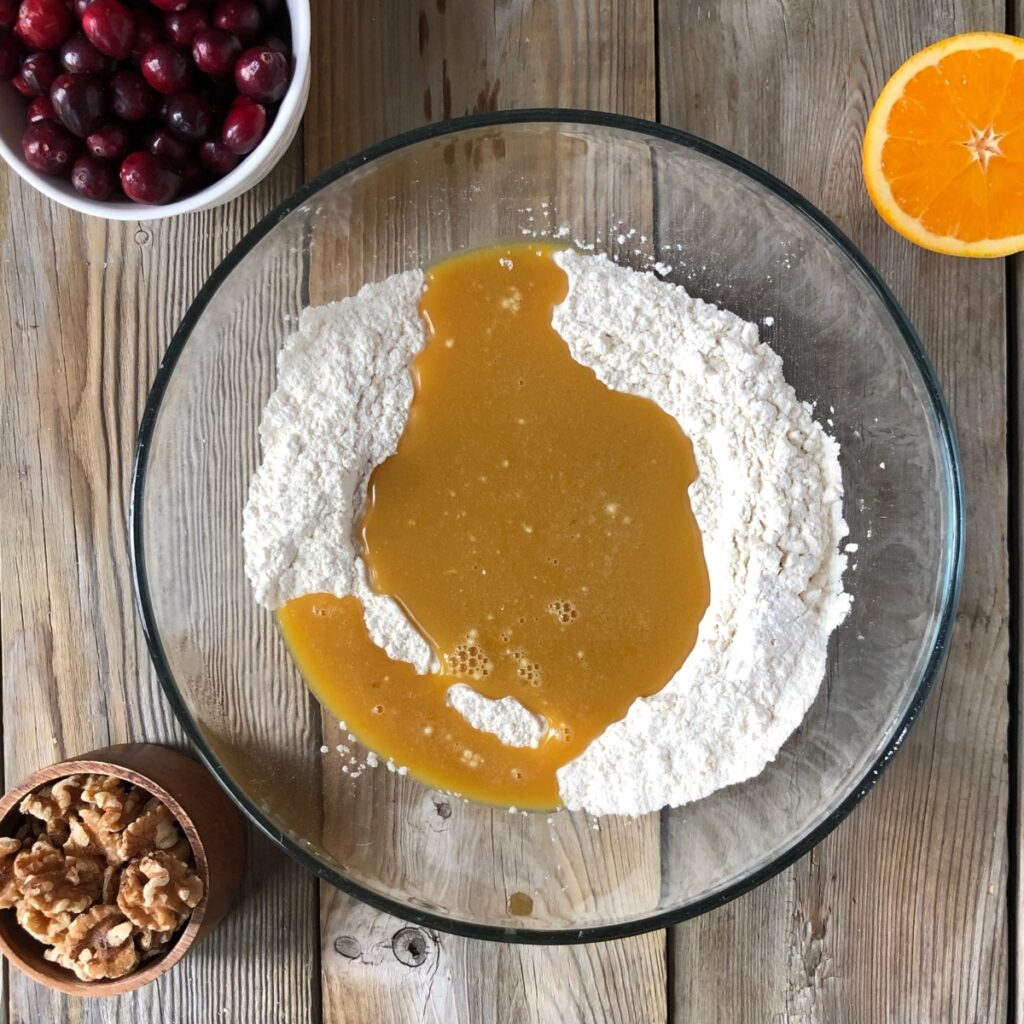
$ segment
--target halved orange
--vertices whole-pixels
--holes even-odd
[[[868,192],[879,213],[893,228],[918,245],[942,253],[975,257],[997,257],[1024,250],[1024,39],[999,33],[975,32],[947,38],[915,54],[901,66],[884,87],[868,120],[863,149],[863,170]]]

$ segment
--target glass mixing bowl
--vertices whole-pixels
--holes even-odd
[[[701,913],[760,883],[823,838],[865,794],[906,733],[940,667],[953,618],[962,562],[962,494],[955,442],[938,384],[910,324],[874,270],[830,222],[793,191],[754,166],[702,140],[650,123],[584,112],[532,111],[473,117],[417,130],[365,151],[322,174],[263,220],[218,267],[189,310],[159,370],[141,425],[132,503],[133,550],[139,603],[154,663],[170,702],[209,766],[253,821],[305,866],[344,890],[406,919],[477,937],[532,942],[582,941],[632,934]],[[826,680],[806,719],[763,774],[688,806],[642,817],[592,819],[582,813],[518,814],[460,800],[381,767],[355,772],[337,744],[358,748],[307,692],[269,613],[254,602],[243,571],[241,512],[260,453],[256,426],[275,381],[275,359],[303,306],[351,295],[362,285],[463,249],[534,236],[560,238],[657,272],[755,322],[784,359],[787,378],[841,442],[846,516],[856,546],[845,582],[855,598],[852,614],[832,639]]]

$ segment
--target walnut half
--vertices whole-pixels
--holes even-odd
[[[22,840],[12,837],[0,838],[0,909],[9,909],[16,905],[20,897],[20,893],[14,871],[14,863],[15,857],[22,847]]]
[[[122,874],[118,898],[118,906],[128,919],[139,928],[160,932],[173,931],[179,927],[203,896],[203,882],[189,868],[185,862],[165,851],[158,850],[127,865]]]
[[[84,858],[67,859],[63,853],[52,846],[44,836],[34,842],[31,848],[21,850],[14,858],[14,877],[24,900],[33,908],[51,916],[66,912],[77,914],[87,909],[100,894],[102,883],[102,872],[97,863]]]
[[[44,954],[46,958],[74,971],[78,978],[84,981],[119,978],[131,972],[139,963],[139,955],[134,943],[132,925],[115,906],[97,905],[78,916],[69,927],[63,938]]]
[[[31,906],[28,901],[23,899],[16,907],[16,919],[19,925],[34,938],[38,941],[47,944],[53,944],[62,938],[73,920],[73,915],[67,911],[54,914],[47,914]]]
[[[100,814],[91,816],[95,826],[107,832],[120,832],[132,823],[138,815],[146,799],[144,793],[129,784],[110,776],[101,776],[91,775],[81,790],[81,801]],[[83,814],[83,818],[91,817]]]
[[[124,829],[120,836],[119,853],[122,861],[128,861],[154,850],[165,850],[174,846],[181,840],[181,833],[171,812],[157,798],[151,798],[144,806],[141,813]]]

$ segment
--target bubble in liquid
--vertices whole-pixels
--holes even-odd
[[[466,747],[460,755],[462,761],[466,763],[469,767],[474,768],[483,763],[483,756]]]
[[[529,685],[535,687],[541,686],[542,676],[540,665],[528,658],[521,651],[516,658],[516,674]]]
[[[547,611],[558,619],[561,624],[568,624],[574,621],[578,618],[578,612],[572,602],[565,600],[556,600],[547,605]]]
[[[474,631],[465,640],[456,645],[452,652],[444,657],[448,667],[451,673],[479,680],[488,677],[493,670],[493,663],[481,646],[476,640]]]

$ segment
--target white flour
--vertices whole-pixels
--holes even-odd
[[[837,547],[845,534],[838,449],[783,380],[781,358],[757,340],[756,327],[653,277],[619,267],[605,258],[566,252],[556,258],[569,275],[570,291],[552,320],[577,360],[591,367],[607,386],[650,398],[677,419],[693,442],[700,477],[689,489],[711,580],[711,599],[694,649],[679,672],[658,695],[635,701],[624,720],[613,724],[558,775],[562,799],[568,808],[633,815],[688,802],[760,773],[803,718],[823,679],[828,637],[850,608],[840,580],[847,561]],[[425,342],[416,311],[423,276],[410,272],[364,288],[352,299],[307,311],[279,357],[278,385],[260,424],[264,453],[243,519],[247,571],[258,600],[272,608],[306,592],[353,594],[363,600],[370,635],[391,657],[411,662],[421,673],[433,668],[433,654],[393,601],[371,591],[353,535],[373,468],[394,451],[404,426],[413,391],[409,363]],[[459,683],[448,698],[470,723],[515,746],[536,746],[544,723],[512,698],[492,702]]]
[[[416,270],[365,286],[352,298],[303,311],[298,330],[287,341],[278,358],[278,383],[265,408],[260,427],[263,460],[254,478],[243,518],[245,568],[258,602],[275,609],[294,597],[316,592],[356,596],[363,603],[369,636],[393,658],[410,662],[422,673],[437,667],[430,646],[411,626],[395,601],[371,590],[352,526],[361,517],[371,470],[396,450],[414,393],[409,364],[426,342],[417,307],[424,276]]]
[[[489,699],[464,684],[456,684],[448,690],[448,701],[474,728],[494,734],[507,746],[536,748],[547,728],[544,718],[531,712],[514,698],[506,697],[496,700]]]
[[[657,695],[635,701],[624,719],[613,724],[557,776],[566,807],[600,813],[639,814],[692,801],[759,773],[776,754],[813,702],[824,674],[828,636],[850,609],[840,580],[847,561],[837,548],[848,529],[843,519],[839,445],[823,431],[783,378],[781,358],[758,340],[756,327],[648,274],[635,273],[603,259],[568,252],[556,258],[570,276],[570,295],[554,312],[553,323],[577,360],[590,366],[607,386],[651,398],[677,419],[693,443],[699,476],[688,492],[702,536],[712,595],[694,648],[677,675]]]

